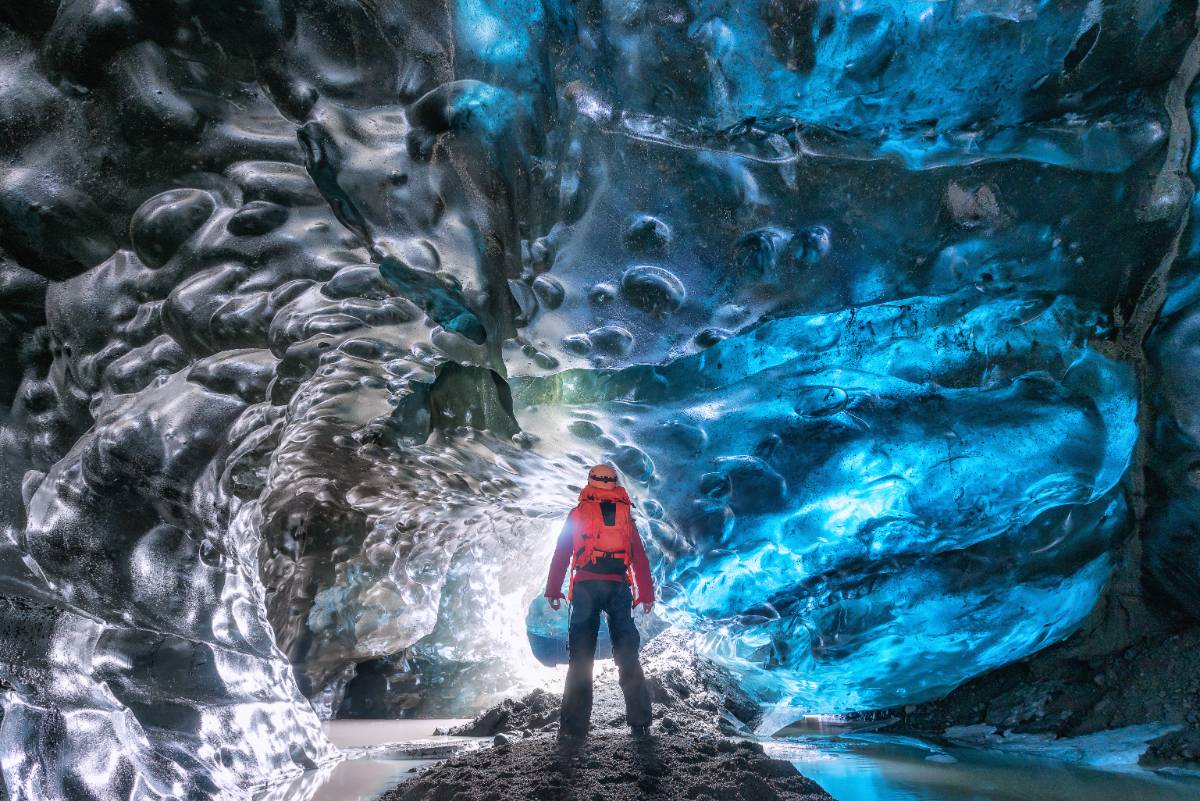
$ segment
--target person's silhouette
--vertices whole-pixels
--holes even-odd
[[[616,470],[608,465],[597,465],[589,471],[588,481],[560,533],[544,593],[551,607],[558,610],[563,599],[562,584],[569,566],[572,571],[567,598],[571,603],[568,643],[569,663],[560,716],[560,736],[585,737],[589,725],[593,696],[592,675],[601,613],[607,615],[612,648],[626,705],[626,720],[637,737],[648,733],[651,720],[651,703],[639,659],[640,636],[632,617],[632,608],[641,604],[648,614],[654,604],[653,584],[645,549],[631,514],[632,504],[624,488],[619,485]]]

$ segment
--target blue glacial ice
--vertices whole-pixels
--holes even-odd
[[[1161,0],[602,0],[335,0],[216,2],[45,0],[0,7],[0,358],[0,777],[9,798],[168,798],[240,790],[332,759],[318,720],[382,697],[372,714],[463,714],[528,683],[527,629],[552,635],[562,619],[533,608],[577,470],[597,459],[613,459],[635,493],[663,595],[662,618],[689,628],[765,702],[826,711],[914,702],[1069,636],[1120,571],[1139,571],[1194,617],[1200,516],[1197,348],[1200,249],[1195,216],[1196,4]],[[1118,565],[1135,540],[1146,564]]]
[[[1132,356],[1111,344],[1126,335],[1142,283],[1170,249],[1191,190],[1172,177],[1188,135],[1173,88],[1189,71],[1128,70],[1184,46],[1191,19],[1170,3],[1128,8],[1015,0],[1006,2],[824,4],[771,2],[750,13],[723,3],[621,3],[563,18],[547,12],[525,31],[548,42],[553,57],[540,75],[493,47],[472,52],[471,74],[527,93],[554,81],[560,88],[558,218],[529,239],[522,279],[537,303],[506,356],[521,426],[578,462],[610,458],[638,491],[671,621],[695,628],[704,647],[736,670],[764,701],[822,711],[890,706],[935,697],[973,676],[1028,655],[1073,633],[1101,597],[1132,523],[1124,486],[1138,437],[1138,396]],[[491,31],[517,26],[511,3],[467,3],[488,16]]]
[[[780,318],[663,365],[572,371],[516,383],[523,426],[546,437],[565,427],[578,451],[612,459],[643,496],[642,523],[660,554],[667,618],[698,630],[705,649],[736,669],[762,699],[819,712],[871,708],[935,697],[987,669],[1019,658],[1069,634],[1093,607],[1112,569],[1109,553],[1128,520],[1120,484],[1137,435],[1133,372],[1087,347],[1089,337],[1103,334],[1104,316],[1059,295],[988,295],[972,289],[942,297],[918,297],[841,312]]]
[[[1194,619],[1200,618],[1200,426],[1197,411],[1200,407],[1200,281],[1200,194],[1194,194],[1181,231],[1163,304],[1144,348],[1151,371],[1152,400],[1155,417],[1147,476],[1152,501],[1149,509],[1146,540],[1146,569],[1153,585]],[[1200,86],[1193,85],[1189,103],[1190,122],[1193,131],[1200,122]],[[1193,148],[1187,166],[1194,187],[1200,179],[1200,149]]]

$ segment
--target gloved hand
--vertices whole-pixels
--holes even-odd
[[[635,610],[638,606],[642,607],[644,614],[648,616],[652,612],[653,606],[653,601],[635,604]]]
[[[561,608],[561,597],[547,597],[547,600],[551,608],[556,611]]]

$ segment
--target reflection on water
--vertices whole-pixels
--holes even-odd
[[[783,738],[766,745],[770,754],[791,760],[804,775],[814,780],[839,801],[1200,801],[1200,781],[1191,778],[1166,776],[1135,768],[1117,772],[1077,766],[1059,761],[960,746],[938,746],[915,739],[883,735],[846,733],[833,735],[814,734]]]
[[[415,774],[415,769],[432,764],[430,760],[347,759],[327,769],[309,772],[295,780],[278,796],[281,801],[370,801]]]
[[[908,737],[870,733],[824,723],[814,730],[794,725],[780,734],[789,734],[764,743],[770,754],[792,761],[804,775],[816,781],[839,801],[1200,801],[1200,779],[1160,775],[1132,767],[1124,771],[1099,770],[1057,760],[958,745],[940,745]],[[348,755],[344,762],[302,775],[288,785],[272,788],[255,801],[371,801],[437,759],[410,757],[439,748],[449,748],[462,738],[433,738],[433,731],[463,722],[455,720],[411,720],[407,721],[337,721],[325,724],[330,739]]]
[[[458,720],[343,720],[324,723],[326,733],[334,744],[346,754],[346,758],[336,764],[305,773],[285,785],[269,788],[255,797],[255,801],[370,801],[415,774],[416,770],[436,762],[437,758],[412,758],[418,755],[451,749],[454,743],[474,738],[433,737],[434,730],[447,728],[466,721]]]
[[[338,720],[324,723],[325,732],[335,746],[343,750],[376,746],[432,737],[435,730],[445,730],[470,721],[466,719],[409,719],[405,720]]]

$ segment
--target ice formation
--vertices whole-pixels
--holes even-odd
[[[636,494],[663,590],[662,617],[686,626],[763,701],[829,711],[917,701],[1069,635],[1102,594],[1122,542],[1137,537],[1152,586],[1196,617],[1200,455],[1195,358],[1200,251],[1195,215],[1196,4],[1163,0],[736,1],[378,0],[37,0],[0,6],[0,289],[3,311],[0,519],[0,776],[11,799],[178,798],[245,790],[333,758],[318,718],[344,714],[462,713],[528,681],[526,616],[583,464],[611,458]]]
[[[1109,551],[1127,523],[1119,484],[1136,438],[1132,372],[1077,345],[1096,329],[1097,319],[1060,297],[991,297],[972,288],[960,294],[777,319],[663,366],[635,366],[607,373],[567,371],[529,384],[517,397],[537,407],[563,404],[576,419],[566,426],[583,442],[596,442],[652,495],[644,525],[670,560],[663,592],[674,616],[703,632],[708,648],[739,668],[759,696],[821,712],[869,708],[940,694],[980,672],[1063,638],[1091,610],[1110,572]],[[529,430],[541,433],[548,418],[530,413]]]

